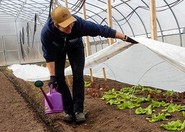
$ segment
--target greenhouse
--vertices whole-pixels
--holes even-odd
[[[37,131],[41,132],[48,131],[54,132],[71,131],[82,131],[86,132],[103,131],[113,132],[114,131],[136,132],[149,131],[153,132],[174,131],[185,131],[184,109],[185,75],[185,15],[184,10],[185,4],[185,0],[0,0],[0,61],[1,95],[3,100],[0,104],[3,108],[0,112],[6,114],[0,114],[0,122],[2,122],[1,131]],[[66,87],[69,87],[70,91],[74,97],[74,122],[69,124],[64,121],[67,106],[64,99],[64,110],[61,112],[54,112],[54,108],[47,101],[47,96],[52,99],[50,95],[52,90],[48,91],[53,75],[57,83],[57,87],[60,87],[59,80],[64,79]],[[81,83],[85,88],[84,93],[85,97],[84,106],[84,116],[85,122],[78,124],[78,110],[75,110],[75,85],[80,87]],[[74,18],[73,23],[64,27],[56,23],[55,18],[53,13],[58,6],[68,10]],[[79,40],[83,45],[83,50],[85,62],[78,58],[78,61],[73,62],[73,58],[78,57],[75,50],[71,50],[74,55],[70,56],[71,52],[68,52],[68,38],[70,43],[76,44],[75,48],[79,46]],[[67,54],[65,64],[55,59],[62,58],[60,57],[54,59],[48,55],[56,55],[59,49]],[[55,29],[49,37],[45,27],[50,19]],[[136,116],[143,108],[150,109],[151,113],[139,113],[146,117]],[[51,46],[47,47],[51,51],[46,51],[46,44],[51,42],[54,45],[56,50],[51,50]],[[157,115],[164,114],[165,118],[159,119],[153,125],[154,119]],[[164,106],[154,106],[153,101],[165,102]],[[174,111],[168,111],[167,108],[179,104]],[[75,32],[75,36],[80,36],[77,40],[69,38]],[[63,39],[57,38],[57,34],[67,35]],[[57,67],[61,70],[64,65],[64,72],[57,72]],[[77,25],[81,26],[78,32],[72,31],[76,29]],[[56,42],[60,40],[63,47],[59,47]],[[58,92],[65,98],[67,95],[59,90]],[[46,106],[48,107],[52,114],[47,114]],[[86,27],[79,22],[79,20],[87,23]],[[70,27],[71,33],[64,33]],[[64,74],[64,78],[60,79],[59,74]],[[179,127],[173,126],[169,126],[173,124],[178,123]],[[83,83],[79,78],[83,74]],[[96,25],[92,31],[91,24]],[[45,40],[41,37],[46,34]],[[38,80],[43,83],[36,84]],[[138,99],[144,101],[138,103]],[[75,78],[80,80],[75,82]],[[15,112],[17,108],[20,112]],[[173,113],[178,111],[180,114]],[[9,121],[11,125],[8,128]],[[53,33],[57,29],[57,33]],[[84,64],[84,68],[80,67]],[[10,107],[6,104],[10,103]],[[54,73],[52,68],[54,66]]]

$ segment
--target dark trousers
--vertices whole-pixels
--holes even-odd
[[[72,114],[76,112],[83,112],[84,106],[84,81],[83,74],[85,59],[84,48],[82,43],[80,46],[77,46],[64,51],[59,52],[58,55],[57,59],[55,63],[55,71],[58,83],[58,91],[62,94],[63,98],[64,108],[65,112],[69,114]],[[64,71],[65,67],[66,55],[67,53],[68,57],[72,70],[73,79],[72,94],[71,94],[69,89],[66,83],[65,78]]]

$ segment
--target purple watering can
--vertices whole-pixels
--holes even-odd
[[[35,82],[35,86],[40,88],[45,98],[45,114],[49,114],[63,112],[64,108],[63,110],[63,104],[62,95],[58,92],[57,92],[56,88],[53,88],[52,84],[50,87],[50,91],[46,94],[42,88],[43,84],[43,82],[39,80]]]

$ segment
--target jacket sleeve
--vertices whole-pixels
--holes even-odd
[[[113,29],[105,25],[96,24],[96,23],[89,21],[87,21],[81,18],[76,16],[78,21],[77,22],[78,28],[80,31],[82,36],[90,36],[94,37],[95,36],[99,36],[107,38],[109,37],[111,38],[115,38],[116,30]]]
[[[50,62],[55,61],[57,50],[57,49],[52,43],[51,38],[50,40],[48,36],[47,38],[47,34],[42,32],[41,35],[41,41],[42,45],[43,57],[45,58],[46,62]]]

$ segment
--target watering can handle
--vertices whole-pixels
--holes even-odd
[[[53,85],[54,84],[50,84],[50,95],[52,93]]]
[[[54,88],[52,83],[50,86],[50,95],[53,91],[54,89],[56,92],[58,87]]]

